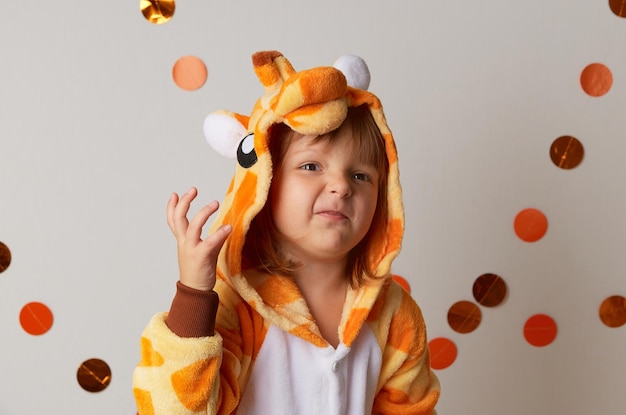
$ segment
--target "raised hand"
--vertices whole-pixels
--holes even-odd
[[[203,240],[201,231],[211,215],[215,213],[219,206],[218,202],[214,201],[200,209],[189,222],[187,216],[191,203],[198,196],[197,188],[192,188],[180,197],[174,192],[167,203],[167,223],[177,241],[180,282],[188,287],[200,290],[209,291],[214,288],[216,277],[216,265],[219,252],[232,229],[230,225],[223,225]]]

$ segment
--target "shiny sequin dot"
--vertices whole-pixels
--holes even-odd
[[[601,321],[608,327],[616,328],[626,324],[626,300],[623,296],[615,295],[617,296],[612,296],[605,299],[600,306],[599,313]]]
[[[593,97],[599,97],[608,93],[611,88],[613,80],[611,70],[601,63],[593,63],[584,68],[581,74],[580,82],[584,92]]]
[[[145,19],[149,22],[155,24],[164,24],[171,20],[175,11],[175,0],[140,0],[140,8]]]
[[[550,148],[550,157],[553,163],[558,167],[562,169],[572,169],[578,166],[582,161],[584,154],[584,149],[580,141],[574,137],[570,136],[561,136],[553,142]]]
[[[514,229],[517,236],[522,240],[526,242],[535,242],[541,239],[547,231],[548,223],[546,216],[542,212],[537,209],[529,208],[519,212],[514,221]]]
[[[393,275],[392,277],[394,281],[395,281],[401,286],[409,293],[411,292],[411,290],[410,285],[406,279],[399,275]]]
[[[4,272],[9,266],[11,262],[11,253],[8,247],[8,246],[1,242],[0,243],[0,273]]]
[[[489,273],[482,275],[476,279],[473,285],[473,293],[474,297],[479,304],[488,307],[495,307],[503,302],[507,294],[507,288],[503,279],[499,275]]]
[[[480,324],[482,317],[482,313],[476,304],[468,301],[459,301],[451,306],[448,312],[448,316],[447,317],[450,327],[457,332],[462,333],[469,333],[475,330]]]
[[[182,90],[193,91],[202,87],[206,81],[208,72],[205,64],[200,58],[193,56],[185,56],[177,60],[173,68],[172,75],[175,82]]]
[[[529,318],[525,324],[524,329],[524,336],[528,343],[537,347],[543,347],[548,345],[553,342],[557,334],[557,326],[554,320],[549,316],[542,314],[538,314]]]
[[[446,338],[435,338],[429,341],[429,349],[431,361],[431,368],[438,370],[444,369],[452,365],[456,359],[458,353],[456,345],[450,340]]]
[[[99,392],[105,389],[109,386],[111,379],[111,370],[107,363],[102,360],[94,358],[84,361],[77,370],[77,380],[80,386],[85,390],[89,392]]]
[[[32,302],[25,305],[22,309],[19,316],[20,324],[24,331],[32,335],[42,335],[49,331],[53,324],[53,315],[50,309],[45,304],[38,302]]]

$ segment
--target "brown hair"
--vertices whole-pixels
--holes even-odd
[[[378,256],[371,253],[375,241],[385,238],[388,214],[387,183],[389,165],[385,150],[384,140],[368,107],[364,105],[350,108],[342,126],[349,122],[355,146],[362,161],[375,167],[379,173],[377,206],[367,235],[348,253],[347,276],[355,289],[366,280],[380,278],[375,272],[375,266],[373,262]],[[251,223],[242,252],[242,264],[244,269],[256,269],[272,273],[289,276],[293,274],[299,266],[283,254],[277,243],[277,232],[271,214],[269,197],[266,204]],[[301,135],[283,124],[276,124],[271,128],[269,147],[272,159],[274,173],[281,168],[281,163],[290,143]],[[342,127],[323,135],[319,139],[331,141]]]

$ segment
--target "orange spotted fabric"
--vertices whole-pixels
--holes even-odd
[[[384,138],[389,162],[388,189],[389,216],[386,238],[378,242],[372,257],[377,259],[376,267],[378,275],[389,275],[392,262],[400,250],[404,226],[404,219],[396,147],[378,98],[370,92],[349,86],[344,73],[333,67],[319,67],[298,72],[279,51],[257,52],[253,57],[254,71],[266,91],[248,116],[223,111],[219,121],[229,125],[222,130],[239,131],[236,170],[218,216],[212,226],[212,231],[224,223],[232,224],[233,230],[219,255],[217,291],[220,297],[215,336],[203,338],[180,338],[170,331],[164,321],[166,313],[156,314],[141,337],[141,360],[134,373],[134,391],[140,415],[203,414],[235,414],[270,325],[275,326],[320,348],[330,346],[320,333],[295,283],[289,278],[252,272],[241,273],[242,250],[250,223],[266,202],[272,175],[271,156],[268,151],[269,129],[273,124],[284,123],[294,130],[307,135],[320,135],[336,129],[345,119],[348,107],[367,104]],[[372,413],[432,415],[439,395],[439,384],[430,367],[425,328],[420,310],[409,295],[388,277],[348,291],[339,333],[341,342],[349,348],[365,325],[373,332],[383,357]]]

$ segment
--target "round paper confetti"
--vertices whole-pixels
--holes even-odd
[[[4,272],[9,266],[11,262],[11,253],[8,247],[8,246],[1,242],[0,243],[0,273]]]
[[[154,24],[162,24],[170,21],[174,14],[175,10],[175,0],[140,0],[140,8],[147,21]]]
[[[77,371],[77,380],[80,386],[85,390],[89,392],[99,392],[105,389],[109,386],[111,379],[111,370],[107,363],[99,359],[89,359],[81,364]]]
[[[193,91],[202,87],[206,81],[208,72],[205,64],[200,58],[193,56],[184,56],[176,61],[173,68],[172,75],[175,82],[180,88],[189,91]]]
[[[46,305],[39,302],[32,302],[25,305],[21,310],[19,318],[20,324],[24,331],[32,335],[41,335],[49,331],[53,323],[53,315],[50,309]]]
[[[456,345],[450,340],[446,338],[434,338],[429,343],[429,347],[431,362],[431,368],[438,370],[444,369],[452,365],[456,359],[458,351]]]
[[[507,293],[507,288],[503,279],[495,274],[488,273],[482,275],[476,279],[473,285],[473,293],[474,297],[479,304],[488,307],[495,307],[503,302]]]
[[[406,279],[398,275],[393,275],[392,278],[409,293],[411,292],[410,285]]]
[[[581,74],[580,82],[584,92],[593,97],[599,97],[606,94],[610,90],[613,81],[611,72],[608,67],[600,63],[593,63],[584,68]]]
[[[539,210],[532,208],[528,208],[519,212],[514,221],[514,229],[517,236],[522,240],[526,242],[535,242],[541,239],[547,231],[548,223],[546,216]]]
[[[606,326],[614,328],[619,327],[626,324],[626,300],[623,296],[615,295],[617,296],[612,296],[605,299],[600,306],[599,311],[600,319]]]
[[[451,306],[448,312],[448,316],[447,317],[450,327],[457,332],[462,333],[468,333],[474,331],[480,324],[482,317],[481,311],[474,303],[467,301],[459,301]]]
[[[524,336],[529,344],[538,347],[542,347],[548,345],[553,342],[557,334],[557,326],[554,320],[549,316],[542,314],[537,314],[528,319],[524,327]]]
[[[561,136],[553,142],[550,148],[550,157],[553,163],[558,167],[564,169],[572,169],[578,166],[582,161],[584,154],[584,149],[580,141],[571,136]]]

